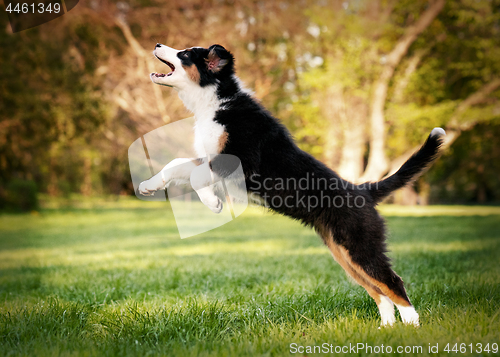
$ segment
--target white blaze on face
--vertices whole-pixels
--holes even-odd
[[[168,73],[151,73],[150,77],[153,82],[154,83],[162,85],[169,86],[179,89],[183,89],[189,84],[190,80],[177,55],[180,51],[164,45],[158,45],[152,53],[169,68],[170,72]]]

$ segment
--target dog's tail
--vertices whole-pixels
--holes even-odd
[[[437,157],[443,143],[443,139],[446,134],[442,128],[434,128],[427,139],[423,146],[406,161],[396,173],[376,183],[372,183],[369,185],[370,189],[370,193],[375,203],[379,202],[389,195],[392,192],[402,187],[416,179]]]

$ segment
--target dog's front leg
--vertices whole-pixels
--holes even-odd
[[[203,204],[204,204],[211,210],[215,213],[219,213],[222,211],[223,205],[222,201],[217,196],[214,192],[214,182],[216,182],[217,176],[214,172],[210,170],[208,162],[206,162],[193,169],[191,173],[190,180],[191,185],[198,195]]]
[[[200,160],[189,158],[177,158],[168,163],[161,171],[149,179],[140,183],[138,190],[141,195],[147,196],[152,195],[157,191],[165,188],[172,180],[189,182],[192,171],[202,162]]]

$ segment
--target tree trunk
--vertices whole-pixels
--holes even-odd
[[[418,204],[419,202],[419,197],[417,193],[413,187],[411,186],[406,186],[399,190],[394,193],[394,204],[402,205],[407,206],[413,206]]]
[[[410,26],[391,52],[386,57],[380,76],[375,82],[373,95],[371,103],[370,124],[371,131],[370,150],[368,165],[362,178],[363,182],[369,180],[374,181],[379,179],[387,172],[389,164],[385,152],[385,129],[384,108],[387,96],[389,82],[394,73],[395,69],[407,52],[411,44],[416,40],[417,36],[429,26],[442,9],[446,0],[437,0],[429,6],[419,19],[414,26]]]
[[[340,162],[339,155],[339,151],[341,151],[341,146],[340,142],[343,133],[342,126],[345,121],[344,104],[342,94],[342,87],[333,85],[325,91],[325,97],[321,101],[325,105],[321,105],[322,111],[325,118],[328,118],[327,139],[325,145],[324,160],[331,169],[337,170]]]
[[[363,172],[365,145],[365,126],[368,110],[364,100],[354,96],[349,98],[344,98],[346,116],[348,119],[344,126],[343,137],[342,155],[338,171],[341,177],[352,182],[358,182]]]
[[[328,88],[322,101],[323,114],[329,119],[328,137],[327,144],[325,148],[325,159],[329,166],[340,174],[340,176],[352,182],[356,182],[362,174],[364,164],[363,159],[365,147],[365,125],[368,111],[366,103],[364,99],[345,92],[345,88],[341,84],[333,85]]]

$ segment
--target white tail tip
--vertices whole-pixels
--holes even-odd
[[[433,129],[430,134],[431,137],[436,136],[445,136],[446,134],[445,130],[439,127],[437,127]]]

